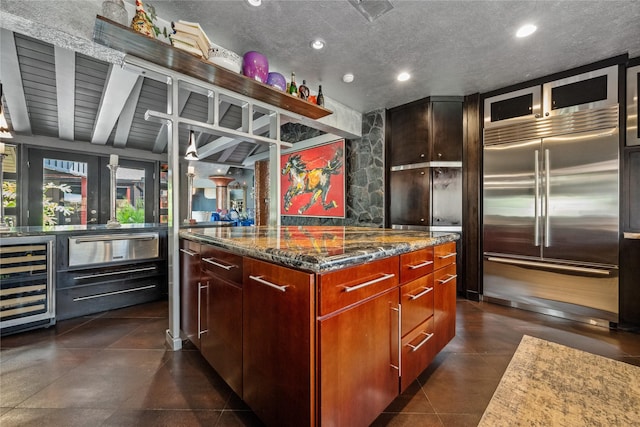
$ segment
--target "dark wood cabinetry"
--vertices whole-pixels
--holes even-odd
[[[391,224],[423,225],[427,227],[430,223],[430,170],[427,166],[421,168],[393,171],[390,178],[389,209]]]
[[[388,110],[387,118],[389,149],[389,162],[392,167],[433,161],[462,161],[462,129],[463,99],[459,97],[432,97],[427,98]]]

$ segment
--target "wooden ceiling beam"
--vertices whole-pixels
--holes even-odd
[[[144,77],[139,76],[127,100],[118,120],[113,146],[117,148],[124,148],[126,145],[133,121],[141,90],[144,79]]]
[[[0,81],[3,86],[3,91],[10,115],[12,128],[14,132],[22,134],[31,135],[32,133],[30,118],[28,112],[21,75],[16,46],[13,32],[5,29],[0,29],[0,50],[2,53],[2,58],[0,61]]]
[[[55,58],[56,86],[58,114],[58,135],[60,139],[74,141],[75,91],[75,61],[76,57],[74,51],[56,46],[54,46]]]
[[[134,86],[138,79],[138,75],[113,64],[110,67],[97,115],[91,142],[95,144],[105,145],[117,121]]]

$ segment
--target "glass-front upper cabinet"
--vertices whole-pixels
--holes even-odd
[[[484,101],[484,127],[487,128],[511,124],[521,121],[530,120],[541,117],[541,86],[531,87],[507,93],[487,98]]]
[[[640,79],[640,65],[629,68],[627,71],[627,131],[626,146],[636,146],[640,145],[640,130],[638,117],[638,113],[640,110],[640,99],[639,95]]]
[[[601,108],[615,105],[618,101],[618,65],[580,74],[543,84],[543,112],[545,117],[596,108]]]

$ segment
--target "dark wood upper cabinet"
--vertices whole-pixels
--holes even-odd
[[[389,141],[389,158],[391,167],[397,166],[435,161],[462,161],[462,132],[463,97],[430,97],[388,110]]]

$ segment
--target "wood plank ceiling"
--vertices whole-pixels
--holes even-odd
[[[130,148],[158,153],[167,153],[167,129],[162,125],[144,118],[146,110],[166,111],[168,84],[126,71],[107,63],[76,52],[56,47],[46,42],[2,29],[2,58],[5,62],[1,78],[4,87],[2,101],[9,126],[18,134],[45,136],[80,142],[87,142],[120,148]],[[229,141],[201,132],[198,136],[198,147],[207,146],[205,161],[240,166],[248,156],[267,150],[264,146],[242,141]],[[181,89],[179,106],[180,116],[204,122],[208,121],[209,100],[206,95]],[[220,125],[237,130],[242,124],[242,110],[240,106],[222,102]],[[189,130],[181,127],[179,131],[180,155],[186,151]]]

